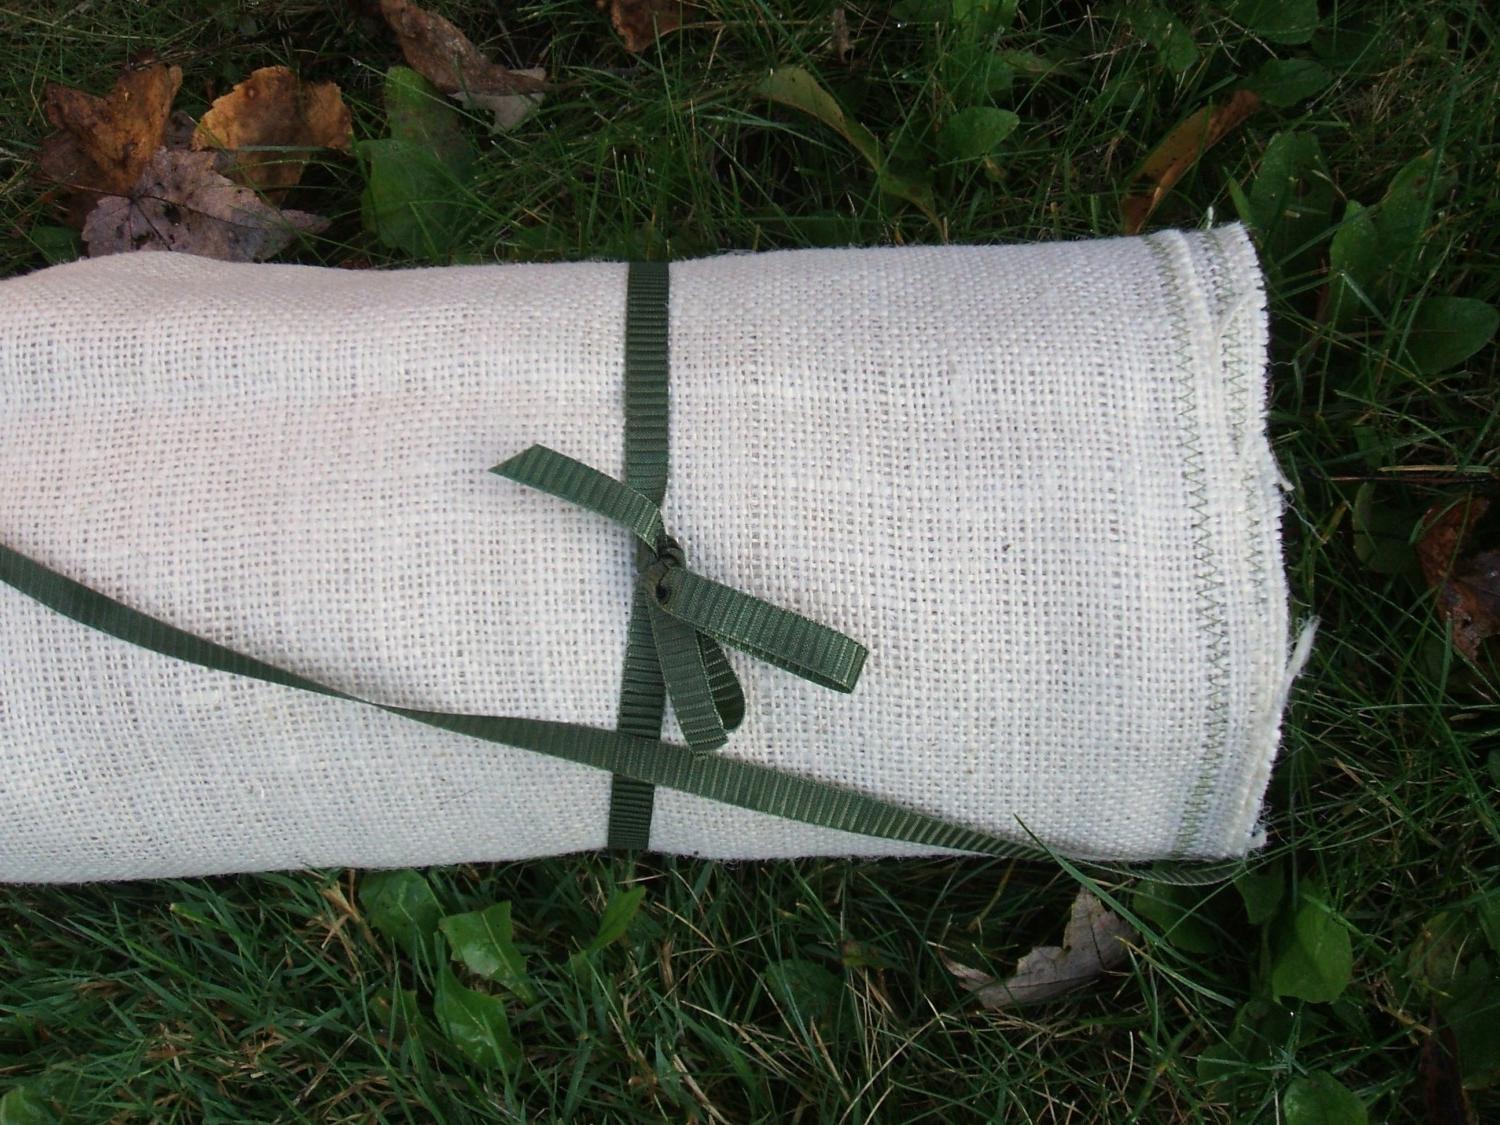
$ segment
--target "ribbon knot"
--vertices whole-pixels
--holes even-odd
[[[686,566],[685,554],[679,542],[671,536],[663,533],[655,545],[649,561],[640,571],[641,586],[650,599],[664,605],[670,595],[670,590],[666,584],[667,575],[671,569]]]
[[[744,693],[722,649],[726,644],[819,685],[845,693],[854,690],[866,656],[866,648],[840,632],[691,571],[681,544],[666,532],[660,507],[641,492],[583,463],[543,446],[535,445],[491,470],[499,475],[570,502],[620,523],[638,537],[638,584],[647,606],[660,674],[689,748],[701,754],[720,748],[745,717]]]

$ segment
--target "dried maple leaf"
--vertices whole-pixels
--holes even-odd
[[[1257,110],[1262,102],[1260,96],[1247,89],[1236,89],[1222,106],[1206,106],[1176,126],[1153,150],[1130,180],[1131,193],[1122,200],[1121,207],[1123,229],[1126,234],[1138,234],[1162,199],[1203,154]]]
[[[1081,888],[1072,903],[1061,946],[1039,946],[1018,961],[1015,973],[1002,982],[978,970],[944,959],[947,967],[985,1006],[1000,1009],[1052,998],[1080,986],[1125,961],[1131,929],[1119,916],[1106,909],[1096,896]]]
[[[543,69],[511,70],[492,62],[451,22],[406,0],[381,0],[381,12],[396,35],[408,64],[439,90],[456,98],[467,107],[487,109],[493,113],[496,129],[512,129],[536,107],[547,87]]]
[[[259,198],[252,190],[233,183],[214,169],[215,153],[158,149],[127,196],[108,196],[89,214],[82,233],[91,257],[138,250],[178,251],[228,261],[257,261],[283,250],[300,233],[314,233],[326,227],[327,219],[302,212],[280,210]]]
[[[182,79],[180,68],[157,63],[141,67],[126,67],[109,93],[101,98],[57,83],[48,83],[43,100],[48,121],[59,131],[43,140],[38,161],[40,173],[70,190],[69,217],[75,226],[82,226],[86,213],[100,197],[128,193],[164,139],[172,101]]]
[[[285,66],[272,66],[255,70],[228,93],[218,98],[199,121],[191,142],[194,150],[223,149],[234,154],[227,176],[239,183],[259,190],[274,201],[284,197],[286,190],[298,183],[311,150],[323,148],[347,150],[351,143],[352,120],[336,83],[305,84]]]
[[[684,4],[679,0],[610,0],[611,22],[621,37],[626,50],[637,54],[652,45],[659,36],[677,30],[682,24]]]
[[[1483,497],[1470,497],[1458,503],[1444,502],[1432,507],[1423,517],[1424,532],[1415,549],[1425,580],[1435,594],[1437,613],[1451,624],[1453,646],[1470,660],[1476,659],[1484,639],[1500,634],[1500,550],[1480,550],[1469,553],[1474,537],[1474,529],[1488,511],[1491,502]]]

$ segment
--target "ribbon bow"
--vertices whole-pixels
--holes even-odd
[[[490,471],[612,519],[639,539],[637,580],[648,608],[657,662],[677,719],[690,748],[702,754],[720,748],[745,716],[745,696],[720,644],[727,644],[817,684],[845,693],[854,690],[866,656],[866,648],[851,638],[799,615],[690,571],[681,545],[666,532],[660,507],[639,491],[577,460],[540,445],[534,445]]]

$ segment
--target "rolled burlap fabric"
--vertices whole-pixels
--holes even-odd
[[[1262,841],[1259,816],[1287,692],[1289,622],[1279,542],[1280,481],[1265,435],[1266,328],[1261,278],[1245,232],[1229,228],[1044,245],[792,251],[673,263],[660,326],[670,369],[664,521],[695,573],[843,633],[869,650],[855,690],[839,692],[729,649],[744,697],[744,719],[722,747],[688,760],[670,710],[662,739],[608,742],[608,768],[442,728],[357,701],[435,713],[511,717],[609,732],[617,727],[640,557],[631,535],[593,511],[487,470],[536,443],[626,479],[627,267],[621,264],[506,265],[381,272],[223,263],[159,252],[72,263],[0,283],[0,541],[13,564],[0,593],[0,879],[70,881],[342,865],[375,867],[523,858],[604,846],[614,783],[645,790],[650,849],[714,857],[919,854],[1001,840],[1088,860],[1237,858]],[[122,617],[156,621],[357,700],[203,666],[69,613],[86,590]],[[808,805],[699,780],[697,761],[755,768],[753,790],[819,783]],[[842,815],[843,793],[970,832],[924,834]],[[655,769],[657,745],[683,786],[612,781],[611,772]],[[57,597],[29,588],[21,573],[49,575]]]

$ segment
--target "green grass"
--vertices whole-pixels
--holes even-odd
[[[1352,978],[1335,1001],[1268,1000],[1293,924],[1290,892],[1264,924],[1250,924],[1235,886],[1192,890],[1160,917],[1188,916],[1168,938],[1149,923],[1129,969],[1070,999],[1008,1015],[976,1009],[949,977],[938,951],[999,971],[1060,930],[1075,881],[1038,865],[975,861],[739,863],[587,856],[427,872],[444,913],[509,901],[536,995],[504,1000],[520,1061],[485,1069],[460,1053],[433,1020],[434,960],[371,929],[351,872],[0,891],[0,1088],[22,1088],[66,1120],[311,1120],[1280,1121],[1294,1080],[1327,1071],[1359,1096],[1373,1120],[1425,1121],[1418,1056],[1438,1009],[1465,1028],[1468,1051],[1485,1049],[1463,997],[1500,995],[1490,945],[1500,937],[1500,716],[1494,660],[1472,665],[1453,654],[1409,550],[1418,515],[1434,502],[1495,488],[1497,383],[1494,345],[1440,373],[1418,371],[1403,346],[1421,297],[1443,294],[1500,303],[1496,21],[1482,4],[1325,3],[1312,45],[1267,44],[1218,6],[1175,5],[1196,49],[1144,41],[1151,24],[1127,5],[1024,2],[1010,27],[982,30],[851,5],[852,61],[831,54],[829,8],[811,0],[775,7],[739,0],[707,4],[697,26],[632,59],[587,0],[438,5],[503,62],[544,66],[562,86],[530,121],[503,137],[467,123],[481,156],[454,254],[460,260],[543,260],[854,243],[1026,241],[1119,233],[1119,193],[1133,167],[1177,120],[1230,90],[1269,58],[1320,58],[1333,82],[1295,107],[1264,109],[1205,156],[1151,220],[1160,227],[1230,219],[1253,189],[1273,136],[1297,130],[1316,137],[1324,162],[1303,184],[1330,205],[1299,231],[1262,223],[1274,312],[1274,443],[1294,490],[1287,528],[1289,572],[1298,609],[1322,618],[1321,641],[1299,686],[1271,796],[1274,871],[1327,900],[1353,947]],[[296,1],[240,4],[0,2],[0,275],[39,267],[59,251],[55,207],[29,176],[48,79],[102,92],[127,56],[149,49],[184,68],[179,106],[195,113],[251,68],[278,62],[343,85],[361,138],[385,135],[381,77],[399,58],[380,25],[351,6]],[[1356,313],[1332,327],[1322,301],[1331,239],[1350,200],[1375,205],[1410,161],[1431,150],[1437,172],[1400,202],[1421,237],[1355,278]],[[930,173],[938,224],[879,189],[868,162],[830,129],[754,94],[772,65],[811,69],[900,167]],[[361,227],[359,162],[335,157],[315,168],[290,204],[331,216],[333,227],[296,256],[330,264],[407,265]],[[985,165],[938,160],[935,131],[959,107],[1012,108],[1022,122]],[[576,958],[619,888],[644,887],[644,903],[623,939]],[[1500,1119],[1495,1090],[1471,1092],[1477,1119]],[[985,73],[994,48],[1012,53],[1013,74]],[[1435,961],[1469,973],[1455,987]],[[1130,909],[1130,888],[1105,888]]]

